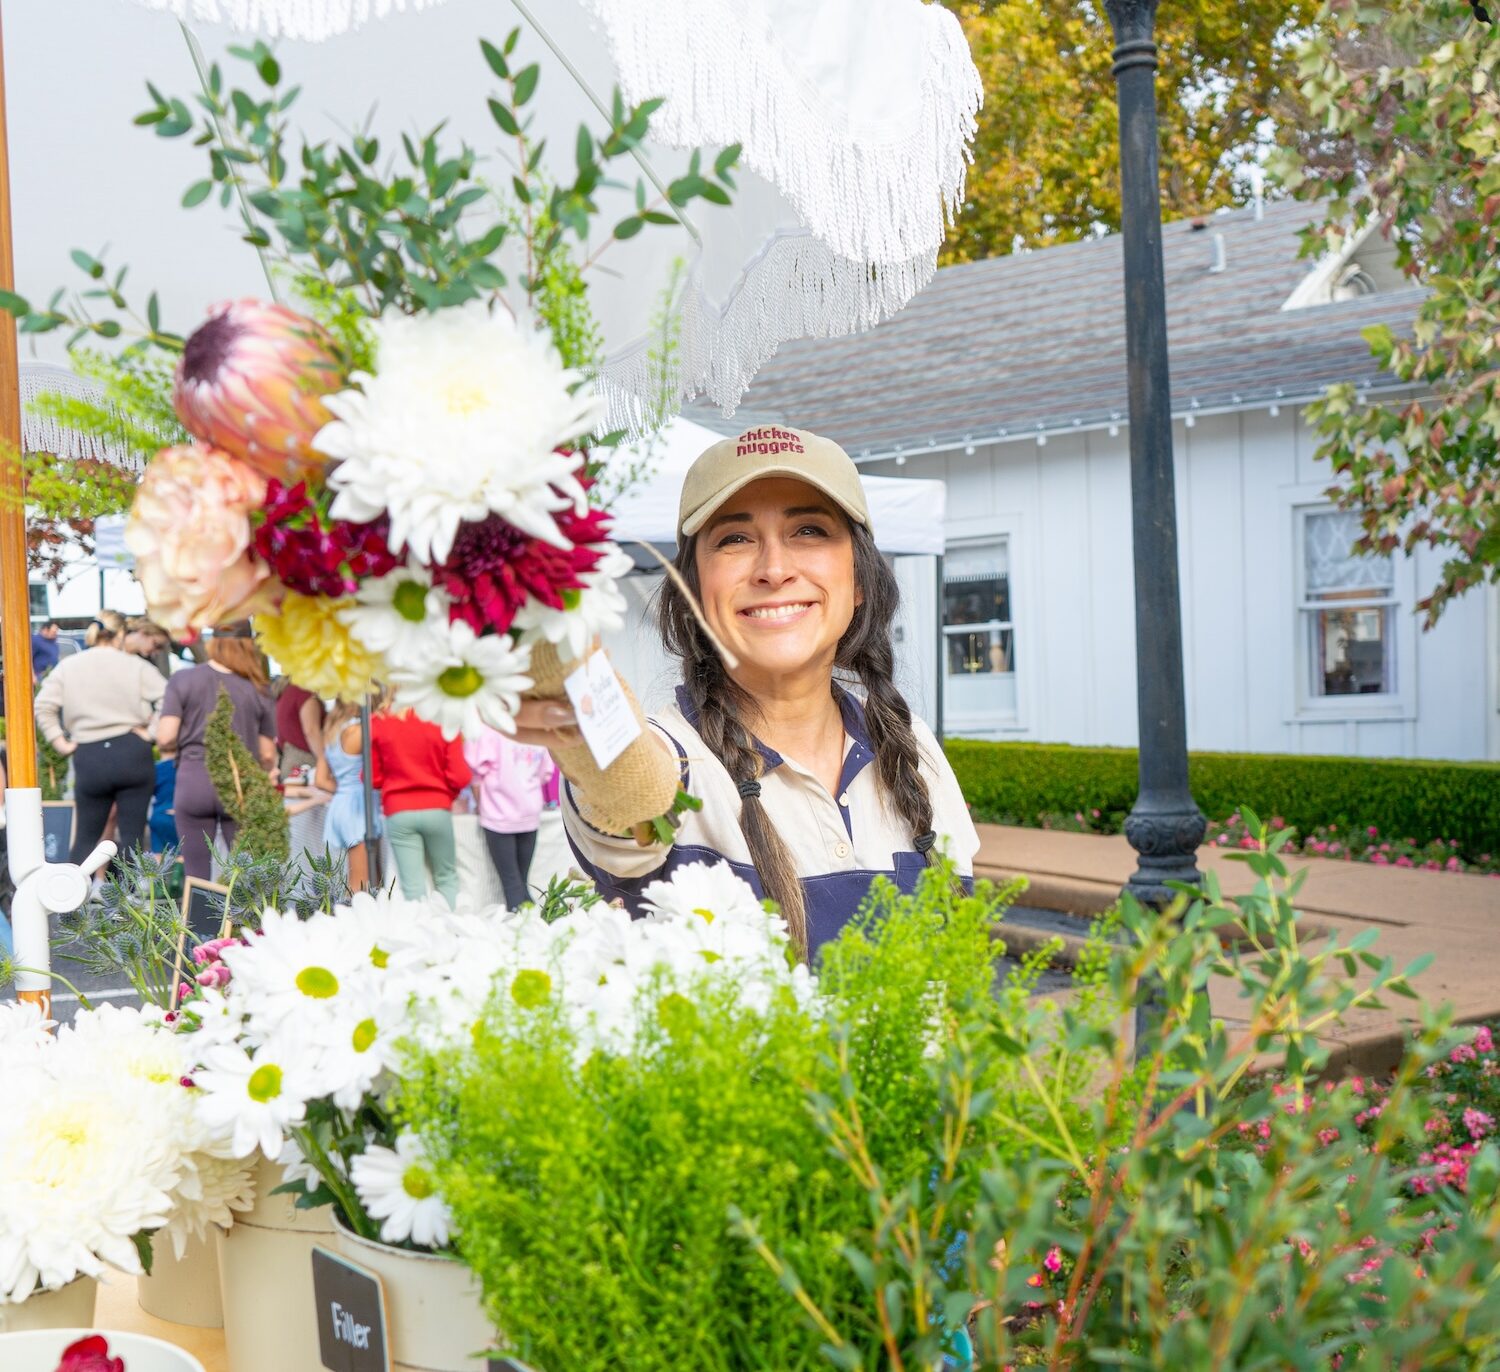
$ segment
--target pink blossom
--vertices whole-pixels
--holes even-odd
[[[1449,1054],[1449,1061],[1455,1064],[1459,1064],[1474,1060],[1477,1056],[1474,1045],[1467,1043],[1462,1043],[1455,1046]]]
[[[1412,859],[1404,855],[1396,857],[1395,866],[1409,868],[1413,867]]]
[[[1372,825],[1367,828],[1367,834],[1370,838],[1374,838],[1378,837],[1378,830],[1376,826]]]
[[[1325,1147],[1328,1147],[1337,1142],[1340,1136],[1338,1129],[1330,1127],[1320,1130],[1317,1135],[1319,1143]]]
[[[1476,1029],[1473,1041],[1473,1047],[1480,1053],[1489,1053],[1493,1051],[1493,1039],[1491,1029],[1485,1025],[1481,1025]]]
[[[1043,1266],[1046,1271],[1054,1275],[1060,1271],[1062,1264],[1062,1257],[1060,1248],[1053,1246],[1046,1255],[1043,1262]]]
[[[1462,1117],[1463,1123],[1472,1138],[1476,1140],[1481,1139],[1493,1131],[1495,1121],[1491,1115],[1476,1108],[1465,1109]]]
[[[1449,872],[1456,872],[1461,870],[1462,865],[1458,857],[1454,856],[1447,859],[1446,868]]]

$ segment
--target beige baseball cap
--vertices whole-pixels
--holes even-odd
[[[772,476],[786,476],[807,482],[834,500],[851,519],[869,528],[870,520],[865,493],[855,464],[837,443],[805,431],[770,425],[757,427],[715,443],[699,456],[687,473],[680,498],[678,536],[694,535],[727,500],[752,482]]]

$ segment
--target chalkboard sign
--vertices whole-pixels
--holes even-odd
[[[181,907],[190,940],[195,944],[203,943],[223,936],[227,929],[227,886],[189,876],[185,881]]]
[[[43,802],[43,823],[44,853],[46,862],[61,863],[68,862],[74,838],[76,815],[74,802]]]
[[[331,1372],[391,1372],[386,1340],[386,1318],[382,1284],[377,1276],[320,1247],[312,1248],[312,1272],[321,1364]]]

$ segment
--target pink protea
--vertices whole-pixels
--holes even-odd
[[[293,482],[306,470],[321,468],[327,460],[311,446],[316,433],[333,418],[322,402],[325,395],[344,388],[346,381],[333,339],[318,324],[282,306],[247,299],[220,304],[189,338],[176,372],[173,401],[181,421],[197,438],[240,458],[267,476]]]

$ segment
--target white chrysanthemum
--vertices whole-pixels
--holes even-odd
[[[338,616],[364,648],[393,664],[419,662],[430,652],[434,633],[441,634],[449,619],[450,598],[442,588],[433,585],[430,571],[413,561],[409,566],[398,568],[384,576],[365,580],[355,594],[355,603],[340,611]]]
[[[466,622],[450,622],[443,637],[435,639],[433,651],[425,660],[392,667],[390,674],[398,705],[439,726],[447,738],[478,734],[482,723],[507,733],[515,733],[515,716],[523,692],[531,687],[529,646],[516,646],[507,634],[477,636]]]
[[[254,1173],[245,1161],[206,1151],[197,1151],[185,1157],[186,1167],[177,1187],[173,1214],[164,1231],[172,1243],[176,1258],[182,1259],[190,1238],[202,1239],[208,1236],[210,1225],[229,1229],[237,1212],[249,1211],[255,1200]]]
[[[0,1060],[8,1065],[20,1058],[28,1058],[49,1046],[51,1041],[50,1029],[55,1022],[44,1018],[38,1005],[28,1002],[16,1002],[0,1006]]]
[[[394,1149],[373,1146],[354,1158],[350,1174],[360,1200],[370,1217],[381,1220],[380,1238],[387,1243],[411,1242],[425,1248],[446,1248],[452,1229],[452,1214],[439,1192],[419,1136],[408,1131],[397,1136]]]
[[[286,1131],[303,1122],[311,1082],[305,1051],[288,1040],[260,1046],[254,1058],[242,1047],[218,1046],[210,1049],[193,1079],[202,1092],[198,1107],[211,1130],[224,1133],[233,1156],[246,1158],[258,1148],[267,1158],[277,1158],[282,1148]]]
[[[563,368],[546,334],[522,327],[507,312],[476,303],[409,316],[390,310],[373,326],[378,358],[375,374],[355,374],[356,389],[324,398],[335,419],[318,433],[314,446],[337,461],[327,477],[335,493],[333,517],[365,522],[389,513],[391,548],[406,548],[426,563],[442,562],[450,552],[459,523],[497,514],[519,530],[559,547],[567,546],[555,523],[554,512],[584,503],[576,477],[578,459],[554,451],[596,428],[604,408],[579,373]]]
[[[151,1093],[132,1083],[116,1083],[96,1075],[56,1080],[49,1090],[8,1100],[0,1118],[0,1300],[21,1301],[38,1288],[57,1289],[81,1274],[99,1276],[106,1264],[136,1275],[142,1270],[133,1236],[167,1222],[181,1159],[168,1125],[156,1113]]]
[[[563,593],[564,609],[555,610],[532,598],[517,610],[511,627],[519,633],[519,641],[525,644],[544,640],[558,646],[562,659],[581,659],[602,634],[623,628],[628,605],[618,582],[635,568],[632,559],[614,544],[599,545],[604,552],[603,558],[592,571],[581,575],[583,588]]]
[[[358,984],[371,973],[368,949],[346,935],[337,917],[320,912],[303,921],[295,914],[268,909],[262,914],[260,931],[245,944],[224,949],[222,958],[232,975],[229,990],[230,999],[244,1005],[252,1032],[263,1038],[277,1034],[284,1028],[300,1032],[320,1022],[342,1017],[342,1003],[357,993]]]

